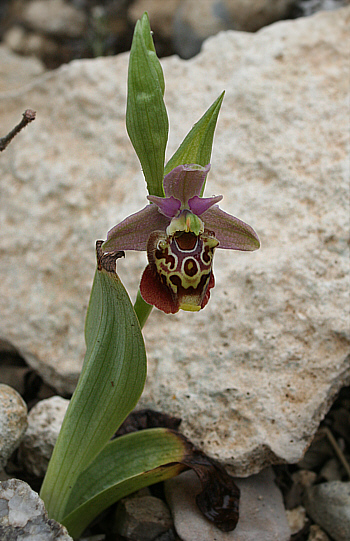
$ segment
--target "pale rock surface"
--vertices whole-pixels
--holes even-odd
[[[5,467],[8,460],[14,450],[18,447],[27,427],[27,407],[19,393],[9,386],[0,383],[0,471]]]
[[[31,409],[28,415],[28,427],[25,433],[19,449],[19,461],[29,474],[39,477],[44,476],[56,442],[69,402],[70,401],[58,396],[54,396],[50,398],[39,402]]]
[[[220,31],[230,29],[253,32],[275,21],[285,18],[294,0],[200,0],[183,0],[179,6],[174,21],[174,44],[176,52],[184,58],[190,58],[199,52],[201,45],[206,38],[216,34]]]
[[[54,519],[49,519],[43,503],[38,494],[32,490],[28,484],[18,479],[11,479],[0,483],[0,539],[8,541],[16,541],[20,539],[35,541],[73,541],[66,528],[58,523]]]
[[[183,312],[169,317],[155,309],[144,331],[148,353],[149,374],[140,407],[151,407],[182,418],[182,432],[211,457],[218,458],[238,476],[249,475],[274,462],[298,462],[339,389],[350,382],[349,307],[348,204],[348,54],[344,44],[349,38],[350,9],[345,9],[296,20],[277,23],[256,33],[226,32],[208,40],[201,55],[187,62],[174,57],[163,59],[171,130],[168,154],[169,158],[191,126],[225,88],[227,92],[219,119],[206,195],[224,194],[222,208],[251,224],[261,237],[262,249],[251,254],[216,250],[214,266],[216,281],[208,306],[197,314]],[[128,54],[112,58],[77,61],[46,74],[19,92],[0,96],[1,125],[11,128],[25,107],[36,109],[38,118],[12,142],[1,157],[1,215],[0,244],[5,264],[0,267],[0,336],[13,343],[46,380],[60,391],[73,391],[84,356],[84,319],[95,267],[94,245],[114,224],[145,205],[146,190],[138,162],[125,131],[125,109]],[[146,254],[129,252],[117,269],[133,299],[146,261]]]
[[[350,541],[350,482],[332,481],[313,486],[307,490],[305,501],[305,507],[308,513],[317,524],[322,528],[336,541]]]
[[[272,469],[268,468],[258,474],[245,479],[234,479],[241,492],[239,511],[240,518],[236,527],[232,532],[222,532],[203,516],[196,505],[195,497],[201,490],[201,484],[196,474],[192,471],[185,472],[176,477],[165,482],[165,490],[166,498],[172,512],[176,531],[183,541],[289,541],[291,533],[287,521],[281,493],[274,482],[274,475]]]

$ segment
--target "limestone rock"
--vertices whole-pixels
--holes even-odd
[[[205,452],[227,464],[236,475],[249,475],[274,462],[298,462],[338,391],[350,381],[348,299],[349,293],[348,202],[348,54],[343,45],[349,36],[350,8],[275,24],[253,34],[230,31],[208,40],[199,56],[187,62],[175,57],[163,59],[170,124],[169,158],[189,129],[224,88],[226,92],[217,130],[206,194],[224,194],[222,208],[252,225],[261,237],[262,249],[251,254],[216,250],[214,265],[216,281],[208,306],[197,314],[182,312],[170,317],[154,309],[144,331],[150,370],[140,407],[151,407],[182,418],[182,432]],[[11,128],[22,111],[29,106],[37,111],[37,120],[21,132],[1,156],[1,213],[0,244],[5,264],[0,267],[0,335],[16,346],[33,368],[60,391],[73,391],[84,356],[84,319],[95,267],[94,244],[117,222],[145,205],[146,190],[137,158],[125,133],[125,109],[128,54],[116,57],[72,62],[37,79],[22,91],[0,96],[1,125]],[[118,271],[133,299],[146,261],[146,254],[129,252],[118,264]]]
[[[173,36],[173,27],[176,10],[183,0],[167,0],[165,3],[164,0],[136,0],[130,7],[128,13],[131,19],[135,24],[138,19],[140,19],[144,12],[147,11],[152,23],[152,29],[156,35],[166,39],[171,39]]]
[[[54,520],[48,518],[43,502],[37,493],[33,491],[27,483],[17,479],[11,479],[0,483],[0,538],[4,541],[15,541],[19,539],[23,539],[39,541],[73,541],[69,535],[65,527],[61,525]]]
[[[225,534],[219,530],[201,514],[195,502],[195,497],[201,490],[201,485],[195,473],[191,471],[183,473],[175,478],[166,481],[165,486],[166,497],[172,512],[177,533],[183,541],[257,541],[289,541],[291,533],[287,521],[281,493],[275,484],[272,469],[268,469],[246,479],[234,479],[241,491],[240,506],[240,518],[234,531]]]
[[[321,10],[331,10],[340,8],[349,4],[349,0],[297,0],[294,4],[294,10],[297,11],[298,16],[309,16]]]
[[[332,481],[333,482],[322,483],[309,488],[306,495],[305,506],[307,511],[315,522],[328,533],[336,541],[349,541],[350,523],[350,482]]]
[[[39,477],[44,477],[50,459],[70,400],[55,396],[39,402],[30,410],[28,417],[28,426],[20,446],[19,453],[19,460],[29,474]]]
[[[80,10],[70,3],[60,0],[31,0],[25,4],[22,16],[25,25],[34,30],[49,35],[59,37],[76,38],[82,35],[86,28],[86,16],[82,10]]]
[[[223,30],[230,29],[253,32],[275,21],[285,18],[294,0],[203,0],[183,0],[177,11],[174,23],[174,43],[176,52],[184,58],[190,58],[199,52],[201,45],[205,39]]]
[[[53,56],[58,54],[59,52],[60,45],[52,39],[40,33],[26,31],[23,27],[16,25],[8,29],[3,36],[3,41],[10,49],[16,53],[27,56],[35,56],[39,58],[45,58],[45,56],[49,55]],[[38,59],[37,63],[41,63]]]
[[[254,32],[267,25],[285,18],[288,16],[291,7],[294,3],[294,0],[225,0],[221,0],[230,16],[233,26],[235,30]]]
[[[27,407],[21,396],[12,388],[4,384],[0,384],[0,470],[2,470],[6,464],[8,459],[19,444],[27,427]]]

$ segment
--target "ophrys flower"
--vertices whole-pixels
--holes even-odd
[[[210,289],[214,287],[213,258],[215,248],[251,251],[258,249],[260,244],[257,234],[249,225],[221,210],[217,204],[222,199],[221,195],[207,198],[199,197],[210,167],[209,163],[206,167],[194,164],[178,166],[165,176],[163,183],[165,197],[148,195],[149,204],[138,212],[130,216],[108,231],[107,240],[102,247],[104,252],[119,250],[147,250],[149,263],[143,273],[140,285],[141,294],[144,300],[167,313],[176,313],[179,309],[197,311],[206,305],[210,296]]]

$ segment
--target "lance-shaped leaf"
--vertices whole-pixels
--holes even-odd
[[[224,91],[209,108],[200,119],[193,127],[187,135],[184,140],[166,165],[164,173],[165,175],[178,166],[184,164],[198,164],[204,167],[211,162],[210,161],[212,150],[214,133],[218,116],[224,96]],[[201,196],[204,192],[205,182],[202,187]]]
[[[102,241],[97,241],[98,265],[94,280],[87,315],[85,332],[87,348],[82,372],[68,409],[42,486],[41,495],[50,517],[60,521],[65,513],[65,508],[76,480],[81,473],[100,452],[126,417],[135,406],[142,392],[146,376],[146,353],[140,327],[128,295],[115,271],[116,259],[121,253],[102,255],[101,250]]]
[[[125,435],[109,442],[106,446],[85,471],[77,479],[66,508],[67,515],[61,520],[73,537],[79,536],[93,519],[106,508],[125,496],[142,488],[175,476],[187,467],[180,464],[190,453],[190,447],[184,439],[174,432],[163,428],[144,430]]]
[[[233,479],[222,466],[197,449],[181,433],[165,428],[154,428],[139,431],[119,437],[108,444],[82,474],[77,479],[66,508],[67,515],[61,520],[73,537],[79,536],[85,528],[98,514],[118,500],[135,491],[178,474],[185,469],[191,468],[197,473],[203,488],[196,498],[197,504],[202,513],[222,531],[232,531],[236,526],[239,516],[239,504],[240,492]]]
[[[163,196],[163,183],[165,152],[168,136],[168,118],[163,98],[164,90],[164,81],[162,69],[154,48],[148,16],[146,12],[136,24],[130,55],[128,77],[128,92],[126,118],[126,122],[128,134],[140,161],[147,184],[148,192],[153,195]]]

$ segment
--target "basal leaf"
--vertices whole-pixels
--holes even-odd
[[[82,372],[70,403],[53,453],[41,491],[41,496],[45,503],[49,516],[60,521],[76,479],[103,448],[126,417],[135,406],[142,392],[146,376],[146,356],[144,344],[138,320],[126,291],[115,271],[116,258],[120,257],[120,253],[102,255],[100,249],[103,241],[97,241],[98,267],[94,279],[86,321],[85,333],[87,348]]]
[[[184,438],[172,431],[162,428],[154,428],[131,433],[117,438],[108,443],[102,451],[76,481],[67,504],[66,511],[67,515],[61,520],[73,537],[78,537],[88,525],[96,516],[115,502],[129,494],[144,487],[175,476],[187,467],[177,463],[184,461],[191,448]]]

